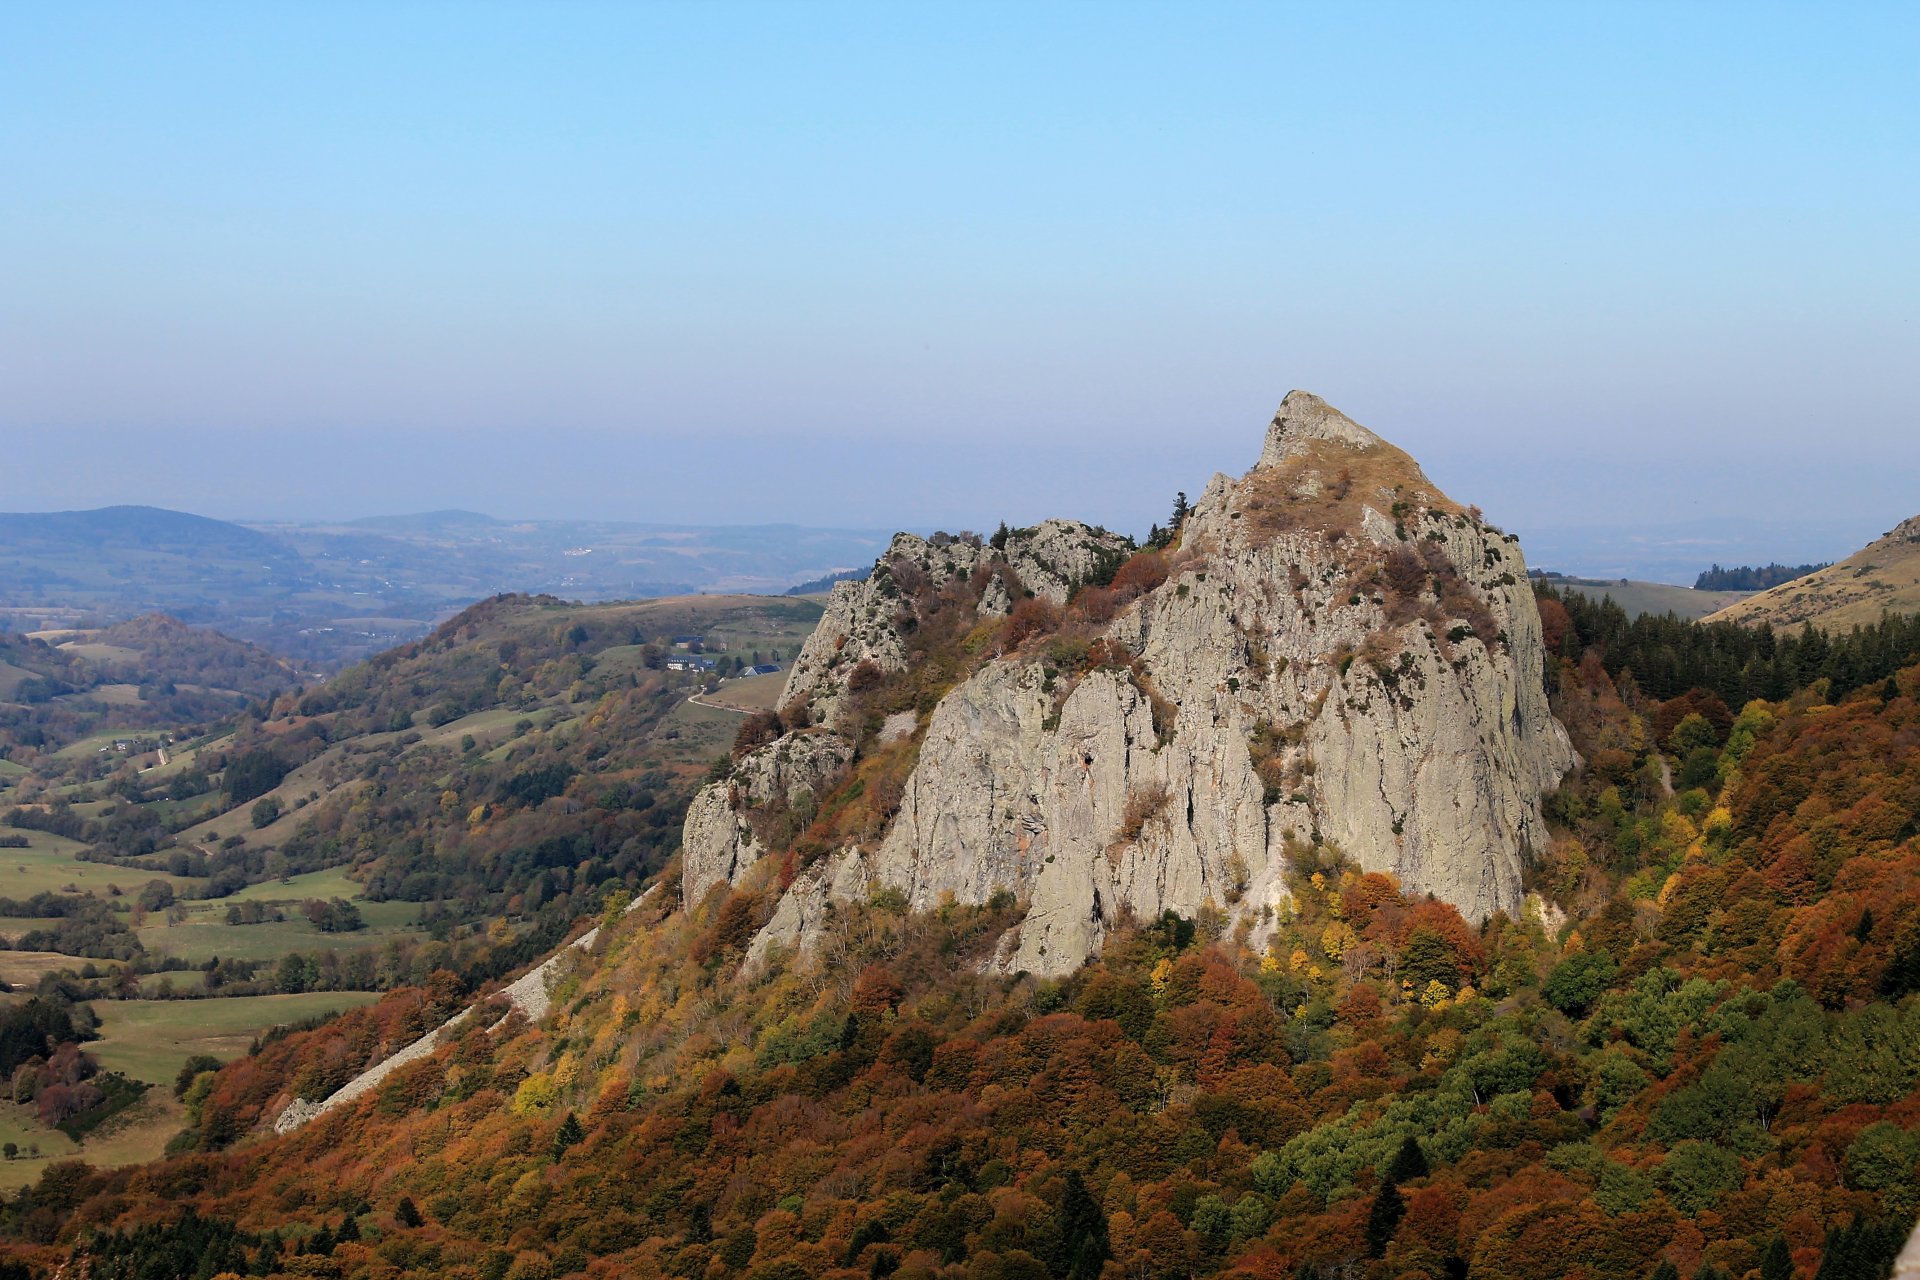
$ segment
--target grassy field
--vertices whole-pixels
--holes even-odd
[[[173,956],[198,965],[216,957],[254,961],[273,961],[290,952],[351,951],[380,945],[391,938],[416,934],[411,925],[418,912],[417,903],[355,903],[369,927],[349,933],[325,933],[316,928],[290,906],[287,921],[252,925],[227,925],[224,903],[194,904],[181,924],[149,923],[136,931],[144,947],[155,954]]]
[[[7,759],[0,759],[0,779],[5,779],[26,776],[30,771],[27,767]]]
[[[149,780],[166,778],[185,771],[197,764],[200,756],[204,751],[221,749],[233,737],[230,732],[177,745],[168,751],[168,761],[164,764],[157,763],[144,773]]]
[[[530,718],[528,712],[522,709],[503,708],[471,713],[437,728],[428,727],[422,731],[422,743],[428,745],[448,745],[456,747],[462,737],[471,733],[479,743],[493,744],[515,735],[514,726],[523,719]]]
[[[36,1181],[47,1164],[77,1155],[96,1167],[109,1168],[152,1161],[163,1155],[167,1142],[186,1125],[184,1109],[168,1088],[149,1089],[141,1102],[113,1118],[87,1136],[84,1146],[77,1147],[59,1131],[41,1129],[24,1108],[0,1102],[0,1133],[12,1134],[9,1122],[20,1125],[24,1140],[16,1139],[24,1152],[30,1143],[38,1143],[42,1154],[36,1158],[24,1156],[12,1161],[0,1161],[0,1190],[15,1190]]]
[[[770,710],[774,708],[787,680],[787,673],[783,671],[774,674],[724,681],[716,693],[707,697],[705,701],[722,705],[742,708],[749,711]]]
[[[0,918],[0,936],[7,938],[10,942],[29,932],[39,929],[51,929],[59,924],[60,917],[27,917],[5,916]]]
[[[148,998],[163,998],[159,993],[182,994],[203,991],[205,987],[205,974],[197,970],[180,970],[140,975],[139,988],[142,996]]]
[[[1752,592],[1730,591],[1706,591],[1670,584],[1627,580],[1555,579],[1552,584],[1560,590],[1577,592],[1594,599],[1610,598],[1631,616],[1673,613],[1685,619],[1697,620],[1750,596]]]
[[[116,741],[140,738],[155,741],[159,740],[164,731],[153,729],[109,729],[80,739],[62,748],[53,755],[55,759],[67,760],[78,759],[98,754],[102,748],[111,748]]]
[[[362,890],[360,884],[348,877],[346,866],[338,866],[291,877],[284,881],[275,880],[251,885],[219,901],[224,904],[253,901],[274,902],[297,902],[313,898],[327,899],[335,897],[354,900]]]
[[[200,882],[189,879],[117,865],[82,861],[73,855],[84,847],[78,842],[44,832],[9,828],[6,833],[25,835],[30,843],[27,849],[0,848],[0,896],[24,899],[37,893],[69,891],[111,897],[110,886],[117,886],[124,894],[132,895],[155,878],[171,884],[177,892],[185,892]]]
[[[11,1190],[37,1179],[41,1167],[54,1160],[70,1157],[80,1148],[62,1132],[42,1127],[28,1107],[7,1100],[0,1102],[0,1143],[12,1142],[22,1154],[36,1146],[41,1154],[37,1159],[23,1155],[13,1161],[0,1161],[0,1188]]]
[[[194,1054],[207,1054],[225,1061],[244,1054],[256,1036],[271,1027],[376,1002],[377,992],[315,992],[302,994],[252,996],[175,1001],[99,1001],[93,1005],[101,1020],[101,1038],[85,1046],[110,1070],[119,1070],[130,1077],[170,1086],[180,1067]]]
[[[76,640],[70,640],[58,646],[62,650],[96,663],[111,665],[127,665],[140,663],[144,656],[139,650],[106,643]]]
[[[122,962],[111,960],[89,960],[53,952],[25,951],[0,951],[0,980],[12,987],[31,990],[45,973],[71,970],[77,972],[85,965],[91,963],[101,972],[119,968]]]
[[[741,713],[682,700],[662,721],[655,735],[661,743],[661,755],[673,763],[707,765],[730,748],[741,724]]]
[[[337,745],[295,769],[269,794],[281,802],[282,816],[258,831],[252,826],[251,811],[253,802],[239,805],[183,833],[180,838],[188,842],[210,846],[229,836],[238,835],[254,846],[273,846],[292,836],[306,816],[296,806],[300,799],[316,791],[324,796],[344,795],[363,784],[355,778],[340,786],[329,789],[321,781],[321,774],[344,754]],[[370,736],[356,740],[361,744],[379,743],[381,736]]]
[[[77,1146],[61,1132],[42,1127],[28,1108],[0,1100],[0,1142],[13,1142],[22,1154],[14,1160],[0,1160],[0,1190],[11,1191],[35,1182],[49,1162],[79,1156],[97,1167],[108,1168],[158,1159],[187,1121],[181,1106],[172,1094],[172,1083],[184,1063],[195,1054],[207,1054],[224,1062],[244,1054],[258,1035],[274,1026],[373,1003],[379,995],[363,991],[162,1001],[98,1001],[94,1006],[101,1018],[102,1039],[86,1044],[104,1067],[153,1084],[139,1104],[108,1121]],[[39,1156],[24,1154],[37,1145]],[[198,975],[173,975],[177,980]]]

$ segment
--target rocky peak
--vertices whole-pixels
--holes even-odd
[[[1055,521],[953,554],[948,587],[935,590],[934,549],[899,540],[867,584],[843,584],[796,665],[787,693],[805,692],[846,746],[863,803],[873,805],[880,776],[863,759],[902,766],[867,825],[797,872],[757,945],[810,944],[831,900],[889,885],[919,909],[1013,893],[1026,919],[1002,943],[1005,968],[1059,974],[1080,964],[1121,916],[1209,915],[1259,945],[1286,901],[1288,873],[1304,861],[1390,872],[1412,893],[1433,892],[1475,920],[1520,906],[1524,860],[1546,838],[1538,800],[1575,762],[1567,736],[1547,710],[1538,617],[1516,543],[1440,493],[1409,456],[1315,397],[1294,391],[1272,420],[1258,464],[1239,480],[1215,476],[1172,547],[1117,564],[1127,545],[1087,526]],[[741,877],[762,851],[726,812],[803,774],[817,793],[836,784],[817,770],[779,769],[742,761],[754,783],[698,802],[688,830],[688,863],[705,883]],[[1008,580],[1052,603],[998,623]],[[815,749],[809,760],[838,769],[840,751]],[[920,670],[946,672],[937,685],[913,678]]]
[[[1354,450],[1370,450],[1384,443],[1378,435],[1356,423],[1315,395],[1297,389],[1287,393],[1269,426],[1258,467],[1276,466],[1305,453],[1311,442],[1335,443]]]

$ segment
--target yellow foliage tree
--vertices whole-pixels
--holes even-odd
[[[543,1115],[556,1101],[558,1094],[553,1079],[544,1073],[536,1072],[524,1079],[516,1091],[512,1106],[516,1113],[525,1116]]]

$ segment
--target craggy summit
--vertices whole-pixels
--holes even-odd
[[[688,811],[682,891],[689,906],[722,884],[778,889],[753,946],[815,946],[838,901],[891,890],[916,909],[1010,893],[1025,911],[995,955],[1004,969],[1057,974],[1080,965],[1120,916],[1215,915],[1258,943],[1284,908],[1286,863],[1331,843],[1368,870],[1392,871],[1411,892],[1432,892],[1475,920],[1520,906],[1528,850],[1545,842],[1539,797],[1576,763],[1567,735],[1548,710],[1539,620],[1517,543],[1441,493],[1407,455],[1314,396],[1292,391],[1272,420],[1258,464],[1238,481],[1219,474],[1163,543],[1136,551],[1127,539],[1068,520],[976,538],[898,536],[865,582],[842,583],[790,673],[781,711],[744,727],[729,778],[708,784]]]

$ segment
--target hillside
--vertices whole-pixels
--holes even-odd
[[[1245,477],[1218,477],[1160,547],[1066,519],[974,538],[897,536],[865,582],[837,585],[826,607],[768,598],[596,606],[503,597],[272,711],[219,746],[225,813],[180,826],[238,906],[274,889],[268,859],[338,868],[374,903],[420,902],[443,928],[396,950],[387,998],[180,1078],[183,1132],[164,1163],[105,1171],[54,1163],[0,1209],[0,1230],[23,1263],[100,1276],[167,1274],[973,1280],[1162,1277],[1552,1280],[1880,1277],[1920,1208],[1920,754],[1920,625],[1790,637],[1684,620],[1528,585],[1517,548],[1380,438],[1296,392]],[[772,709],[745,716],[690,700],[705,676],[667,672],[655,635],[699,635],[712,651],[795,642],[817,615]],[[297,809],[239,829],[234,786]]]
[[[155,613],[102,629],[57,631],[25,636],[0,635],[0,757],[25,767],[87,739],[102,739],[94,747],[110,747],[115,736],[140,736],[157,741],[171,730],[228,717],[252,702],[297,685],[301,677],[292,665],[250,644]]]
[[[1832,631],[1875,623],[1885,613],[1920,613],[1920,516],[1909,519],[1847,559],[1735,603],[1711,615],[1713,620],[1755,625],[1765,622],[1776,627],[1797,627],[1810,624]]]
[[[1727,714],[1703,696],[1651,703],[1610,677],[1597,632],[1579,634],[1587,658],[1555,666],[1555,704],[1589,765],[1550,797],[1554,837],[1535,873],[1539,904],[1476,929],[1382,876],[1336,862],[1288,872],[1288,917],[1267,945],[1176,915],[1120,928],[1090,964],[1056,981],[982,972],[1014,903],[915,911],[887,892],[842,906],[833,962],[740,967],[749,934],[726,902],[608,913],[541,1020],[469,1018],[357,1100],[285,1137],[257,1137],[148,1170],[51,1172],[0,1217],[23,1258],[130,1264],[176,1252],[254,1274],[821,1277],[911,1276],[1570,1277],[1878,1275],[1913,1215],[1920,1048],[1920,846],[1885,825],[1875,797],[1912,792],[1914,757],[1884,748],[1920,728],[1920,667],[1831,706],[1805,694]],[[454,1006],[427,989],[289,1036],[194,1084],[189,1103],[203,1147],[267,1128],[290,1096],[316,1096]],[[1823,803],[1783,808],[1786,786]],[[1841,839],[1809,858],[1811,832]]]
[[[146,732],[124,728],[59,749],[17,750],[0,779],[0,977],[25,989],[19,1000],[75,1009],[79,1051],[148,1090],[125,1115],[109,1118],[105,1099],[78,1105],[73,1137],[31,1107],[0,1115],[28,1156],[0,1163],[0,1188],[32,1180],[50,1157],[75,1151],[102,1165],[155,1157],[184,1121],[163,1087],[191,1056],[235,1057],[278,1021],[339,1011],[447,969],[442,998],[457,999],[539,956],[608,890],[646,878],[672,855],[688,796],[732,741],[745,714],[688,698],[739,664],[788,660],[821,611],[812,601],[714,596],[587,607],[539,597],[501,597],[462,613],[429,638],[299,693],[280,664],[249,668],[250,648],[161,618],[13,645],[14,655],[67,675],[105,663],[115,678],[140,678],[159,701],[162,669],[242,685],[252,694],[221,705],[222,724]],[[697,637],[715,672],[672,671],[676,637]]]

